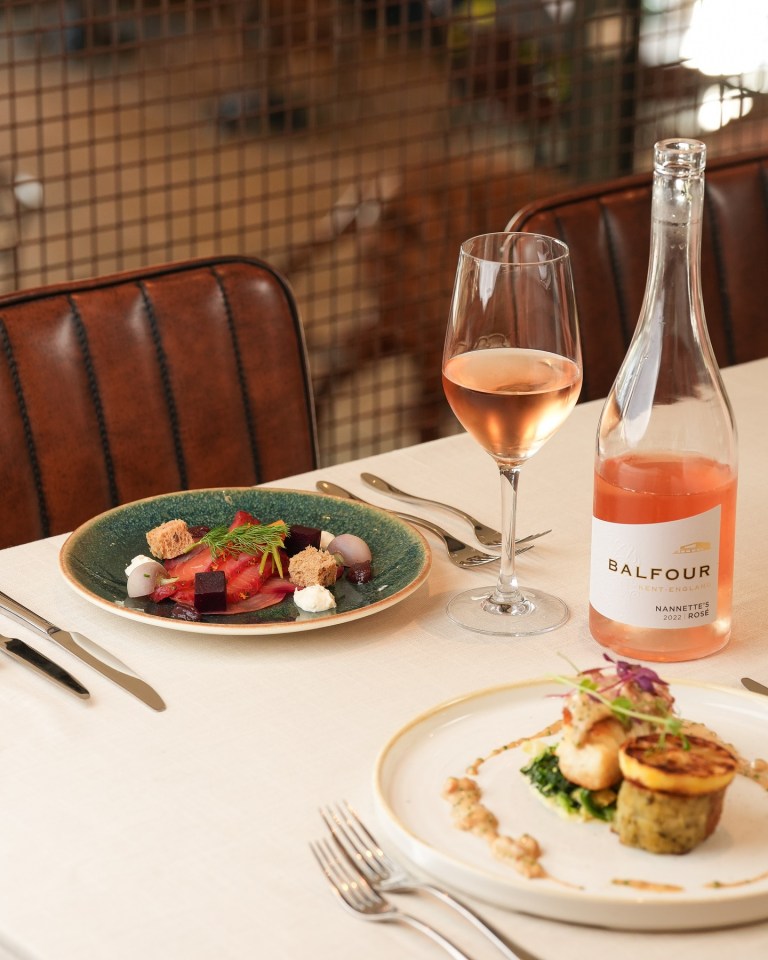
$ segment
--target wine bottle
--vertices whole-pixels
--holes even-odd
[[[696,140],[671,139],[655,144],[649,269],[639,320],[627,353],[601,413],[596,446],[590,581],[590,629],[596,641],[621,655],[656,661],[680,661],[706,656],[724,647],[730,638],[734,557],[737,469],[736,427],[707,332],[700,280],[700,264],[706,147]]]

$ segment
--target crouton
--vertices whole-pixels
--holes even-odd
[[[187,523],[180,519],[174,519],[166,522],[148,532],[146,538],[152,555],[161,560],[177,557],[194,544],[194,539],[190,533]]]
[[[326,587],[331,586],[337,581],[338,567],[334,556],[327,551],[308,546],[290,559],[288,572],[290,581],[301,589],[314,585],[318,585]]]

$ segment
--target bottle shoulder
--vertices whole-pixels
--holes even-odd
[[[704,456],[735,467],[737,462],[737,428],[731,405],[718,373],[713,381],[698,384],[698,389],[689,391],[669,389],[655,390],[655,379],[641,377],[617,380],[605,401],[598,424],[597,439],[597,456],[601,459],[618,456],[629,451],[669,450]]]

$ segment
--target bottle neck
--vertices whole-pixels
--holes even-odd
[[[692,328],[703,322],[703,311],[700,280],[700,264],[704,186],[703,175],[682,178],[658,174],[654,176],[653,187],[650,261],[644,313],[652,322],[664,323],[665,328],[680,336],[685,328]]]

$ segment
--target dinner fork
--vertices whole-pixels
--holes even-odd
[[[468,569],[488,563],[499,560],[499,556],[485,553],[463,542],[430,520],[397,511],[387,511],[408,522],[424,527],[443,540],[447,548],[450,560],[456,565],[464,569]],[[371,506],[371,504],[337,484],[326,481],[317,481],[316,486],[321,492],[342,498],[351,500]],[[526,538],[522,541],[525,545],[516,548],[515,552],[517,556],[532,548],[533,544],[526,542],[544,534],[536,534]]]
[[[347,802],[321,808],[320,813],[340,848],[373,888],[394,893],[405,893],[420,892],[429,894],[457,911],[489,939],[508,960],[522,960],[473,909],[446,891],[429,883],[417,881],[408,875],[404,869],[384,852],[356,813]]]
[[[480,543],[486,546],[499,547],[502,543],[502,534],[460,508],[438,501],[406,492],[381,478],[363,471],[360,476],[364,483],[382,493],[394,498],[408,502],[424,503],[439,507],[452,513],[466,520],[473,528],[475,536]]]
[[[443,947],[454,960],[472,960],[468,956],[449,940],[432,927],[419,919],[402,911],[376,891],[359,872],[355,870],[346,862],[341,860],[327,840],[310,843],[310,848],[334,893],[343,907],[362,919],[383,922],[398,922],[417,929]]]

